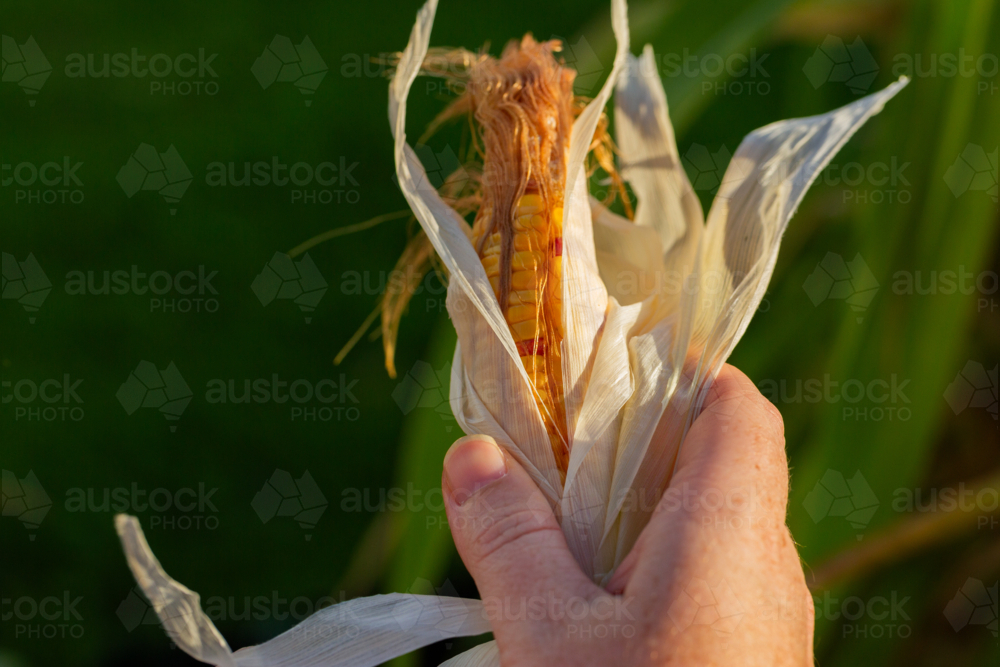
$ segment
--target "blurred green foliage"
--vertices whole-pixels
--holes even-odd
[[[385,374],[380,343],[365,337],[339,367],[331,359],[371,311],[408,236],[405,221],[391,221],[308,251],[329,287],[310,314],[281,297],[263,305],[251,286],[271,258],[318,234],[406,206],[394,181],[383,71],[368,59],[404,47],[418,2],[254,3],[92,4],[11,1],[3,3],[4,65],[0,141],[2,250],[20,264],[33,255],[52,287],[39,308],[29,312],[7,281],[18,279],[5,253],[2,334],[4,514],[0,530],[3,619],[0,625],[0,665],[194,664],[128,604],[133,584],[113,533],[112,510],[99,507],[105,489],[216,489],[207,508],[157,511],[131,505],[167,571],[203,596],[227,601],[216,624],[234,648],[271,638],[319,603],[381,590],[477,594],[454,549],[435,493],[443,452],[460,433],[442,404],[454,341],[437,282],[428,281],[403,320],[395,380]],[[896,508],[900,490],[954,490],[1000,467],[993,374],[994,410],[950,405],[944,394],[970,362],[994,370],[998,355],[996,148],[1000,142],[1000,78],[995,72],[947,75],[946,56],[1000,54],[1000,9],[993,0],[839,2],[643,0],[632,5],[633,53],[650,41],[658,54],[696,57],[690,75],[661,70],[689,176],[721,171],[743,135],[774,120],[823,112],[854,100],[857,92],[820,66],[831,35],[850,47],[852,74],[871,72],[856,45],[871,55],[876,75],[854,86],[880,89],[914,62],[915,80],[850,142],[814,186],[790,226],[766,299],[731,360],[763,388],[777,386],[793,472],[789,521],[809,572],[921,514]],[[943,611],[970,577],[991,584],[1000,574],[1000,532],[994,521],[818,589],[817,658],[825,665],[997,664],[1000,646],[984,626],[954,629]],[[606,0],[482,3],[442,0],[431,44],[496,48],[529,30],[540,38],[563,37],[596,91],[613,53]],[[69,294],[70,273],[141,272],[214,272],[215,312],[180,312],[182,294]],[[205,180],[211,165],[275,160],[355,166],[336,186],[213,186]],[[193,395],[179,419],[167,420],[152,406],[127,414],[116,394],[143,359],[162,371],[173,361]],[[193,178],[177,203],[145,190],[127,196],[115,178],[143,142],[163,153],[173,144]],[[263,87],[252,67],[278,33],[298,46],[307,35],[329,71],[309,96],[285,80]],[[105,54],[199,54],[216,58],[195,76],[72,76],[66,65],[80,54],[100,65]],[[347,387],[332,403],[258,402],[210,402],[209,382],[272,379]],[[859,255],[878,285],[873,298],[858,311],[837,297],[815,300],[806,286],[832,253],[850,264]],[[311,475],[328,506],[313,526],[268,513],[268,487],[276,470]],[[825,378],[841,383],[906,383],[891,404],[795,399],[796,383]],[[7,507],[30,470],[53,504],[36,529],[28,527]],[[973,293],[908,293],[898,283],[900,271],[924,287],[949,271],[988,276]],[[410,98],[412,136],[449,98],[433,81],[419,80]],[[906,598],[899,618],[850,620],[835,612],[854,595],[862,602]],[[31,55],[30,35],[52,69],[36,94],[27,95],[12,68]],[[79,402],[21,401],[44,380],[78,380]],[[77,161],[79,183],[29,184],[30,166]],[[964,191],[957,170],[979,154],[993,154],[992,199],[979,179]],[[30,605],[50,596],[80,598],[74,615],[52,621],[30,614]],[[760,57],[760,72],[715,76],[712,57]],[[853,186],[846,169],[907,164],[889,185],[867,176]],[[476,640],[430,648],[401,662],[435,664]],[[848,504],[864,512],[846,518],[823,501],[850,480]],[[459,135],[446,130],[430,143],[443,169]],[[247,598],[266,598],[261,619],[238,618]],[[81,190],[82,203],[43,203],[62,189]],[[69,502],[82,488],[99,506],[79,511]],[[697,190],[707,211],[713,186]],[[80,419],[43,410],[66,406]],[[698,145],[716,158],[706,168]],[[24,71],[46,70],[35,58]]]

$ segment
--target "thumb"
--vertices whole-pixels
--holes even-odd
[[[536,596],[583,596],[599,590],[583,573],[569,551],[565,538],[548,503],[534,482],[513,457],[507,456],[491,437],[483,435],[472,435],[457,440],[445,456],[442,485],[449,523],[459,554],[475,580],[488,611],[491,603],[500,610],[507,601],[514,610]],[[509,624],[511,619],[492,618],[504,614],[495,614],[490,617],[496,632],[503,634],[498,625]]]

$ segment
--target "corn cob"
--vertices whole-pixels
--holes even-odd
[[[469,87],[473,114],[481,129],[484,149],[482,202],[473,225],[473,241],[518,349],[520,359],[533,386],[535,400],[543,420],[560,473],[565,476],[569,458],[561,353],[564,332],[562,316],[562,227],[567,151],[574,114],[572,83],[575,73],[557,63],[551,51],[559,46],[555,42],[539,43],[527,35],[521,42],[508,45],[500,59],[484,59],[473,70]]]
[[[565,431],[565,410],[561,368],[562,318],[562,232],[563,210],[560,205],[546,209],[541,196],[535,192],[529,192],[520,197],[514,210],[512,242],[514,252],[510,266],[510,279],[505,316],[523,365],[534,386],[536,401],[541,412],[559,470],[565,475],[568,464],[569,452]],[[500,303],[502,304],[502,253],[503,239],[501,233],[492,233],[484,240],[480,254],[483,266]]]

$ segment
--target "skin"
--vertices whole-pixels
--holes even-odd
[[[446,508],[457,549],[479,588],[505,666],[610,665],[622,666],[704,665],[812,665],[814,609],[796,549],[785,523],[789,475],[781,416],[741,371],[727,365],[714,383],[706,404],[685,439],[671,483],[637,542],[605,587],[597,586],[576,564],[552,511],[524,469],[486,436],[467,436],[457,441],[445,457],[443,483]]]

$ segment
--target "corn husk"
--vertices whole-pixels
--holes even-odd
[[[639,59],[630,55],[625,0],[612,0],[611,18],[618,49],[609,78],[574,124],[569,150],[563,234],[564,341],[562,355],[570,460],[563,484],[529,379],[463,219],[439,196],[406,138],[406,98],[427,54],[437,0],[429,0],[420,12],[389,89],[389,114],[399,186],[450,277],[446,304],[458,335],[450,386],[451,407],[464,432],[491,435],[527,470],[558,517],[571,550],[583,570],[604,584],[633,546],[669,480],[681,443],[711,384],[759,306],[773,270],[783,232],[809,186],[851,135],[907,83],[905,79],[829,114],[774,123],[747,135],[734,155],[706,219],[682,167],[652,49],[648,45]],[[119,517],[117,524],[132,571],[177,645],[194,658],[216,665],[374,665],[434,641],[489,632],[480,601],[430,596],[394,595],[357,599],[319,611],[295,628],[262,645],[232,652],[199,607],[197,594],[167,576],[151,553],[135,518]],[[638,198],[634,222],[621,218],[588,195],[584,161],[600,116],[614,91],[614,118],[623,174]],[[448,665],[499,665],[496,644],[489,642],[448,661]]]

